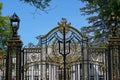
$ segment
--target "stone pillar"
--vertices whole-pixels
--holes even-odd
[[[108,21],[109,21],[110,36],[110,37],[107,42],[107,52],[106,56],[107,64],[107,72],[108,70],[107,75],[107,80],[120,80],[120,73],[119,75],[120,71],[120,38],[118,34],[119,34],[118,31],[119,30],[118,27],[119,29],[118,25],[118,21],[117,16],[113,13],[112,12],[111,16],[110,16]]]
[[[8,53],[7,51],[6,64],[6,79],[4,80],[13,80],[11,79],[16,78],[16,80],[21,80],[21,52],[22,42],[19,37],[17,33],[17,31],[19,28],[19,21],[20,21],[18,16],[14,13],[12,17],[10,18],[12,30],[12,36],[7,42],[8,51],[7,49]],[[12,59],[13,61],[13,55],[15,59],[16,57],[16,61],[17,62],[13,63]],[[15,70],[17,70],[15,72],[17,73],[13,74],[12,75],[12,70]],[[16,65],[16,67],[14,67],[14,69],[13,68],[14,65]]]
[[[120,64],[119,66],[120,62],[120,38],[116,38],[118,37],[114,38],[110,38],[108,41],[108,50],[107,57],[108,55],[107,60],[108,64],[107,65],[108,71],[107,69],[108,73],[108,77],[107,75],[108,79],[106,80],[120,80],[120,77],[119,79],[120,73],[119,75],[120,71],[120,66],[119,68]]]

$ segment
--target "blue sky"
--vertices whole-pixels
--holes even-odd
[[[15,12],[19,17],[21,21],[20,24],[20,28],[18,33],[21,37],[21,41],[22,40],[24,45],[26,45],[30,42],[35,43],[33,44],[37,44],[38,41],[37,40],[35,37],[39,35],[43,35],[48,33],[51,29],[57,26],[57,23],[61,21],[61,18],[66,18],[68,22],[72,23],[71,24],[71,26],[76,27],[74,28],[80,29],[80,27],[88,25],[88,23],[86,19],[87,16],[81,16],[81,13],[79,9],[85,5],[79,0],[53,0],[51,1],[48,13],[42,12],[38,10],[37,11],[33,16],[33,12],[34,13],[36,8],[18,0],[12,0],[14,1],[6,0],[0,0],[3,4],[2,15],[5,16],[10,16]]]

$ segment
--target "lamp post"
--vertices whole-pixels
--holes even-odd
[[[21,52],[22,42],[19,37],[17,33],[17,32],[19,28],[19,24],[20,20],[18,16],[14,13],[10,18],[10,21],[12,30],[12,34],[11,38],[7,41],[7,49],[6,64],[6,79],[4,80],[11,80],[13,76],[16,76],[16,80],[21,80]],[[13,75],[12,72],[13,65],[11,64],[15,64],[16,65],[16,69],[14,70],[16,70],[16,74]],[[15,62],[13,62],[13,56],[13,55],[17,56],[15,57],[14,58],[16,58]]]
[[[59,46],[59,55],[60,53],[63,57],[63,62],[64,68],[63,66],[64,72],[64,80],[66,80],[66,56],[70,53],[70,41],[67,41],[66,36],[67,32],[66,31],[66,26],[69,24],[66,24],[67,22],[65,18],[62,18],[61,24],[60,22],[59,24],[60,26],[62,31],[61,31],[63,35],[63,40],[62,41],[58,40]],[[68,52],[66,49],[66,47],[69,47]],[[67,42],[69,44],[66,46]],[[61,50],[61,46],[62,48],[62,53]],[[63,44],[63,46],[60,45]],[[67,53],[65,52],[67,51]]]

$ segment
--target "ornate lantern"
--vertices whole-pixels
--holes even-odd
[[[11,28],[12,26],[12,30],[13,34],[12,32],[12,37],[17,37],[17,31],[19,28],[19,24],[20,20],[18,16],[17,16],[15,12],[10,18]]]
[[[109,18],[108,17],[108,22],[110,30],[112,37],[117,37],[118,27],[118,17],[112,12]]]

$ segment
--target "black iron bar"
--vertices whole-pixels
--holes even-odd
[[[62,22],[62,26],[61,26],[63,31],[62,30],[63,38],[62,41],[58,40],[58,46],[59,46],[59,54],[61,54],[63,58],[63,70],[64,71],[63,74],[64,76],[63,76],[64,78],[63,79],[66,80],[66,57],[70,53],[70,43],[72,42],[70,40],[69,41],[65,41],[68,40],[66,39],[66,20],[64,18]],[[64,50],[61,52],[61,43],[63,44],[63,48],[62,49]],[[67,46],[68,46],[68,48],[69,48],[68,51],[66,49]],[[69,44],[66,46],[67,43]],[[67,51],[67,52],[66,51]]]
[[[66,80],[66,44],[65,46],[66,41],[66,37],[65,30],[65,25],[63,28],[63,46],[64,52],[63,56],[64,66],[64,80]]]

